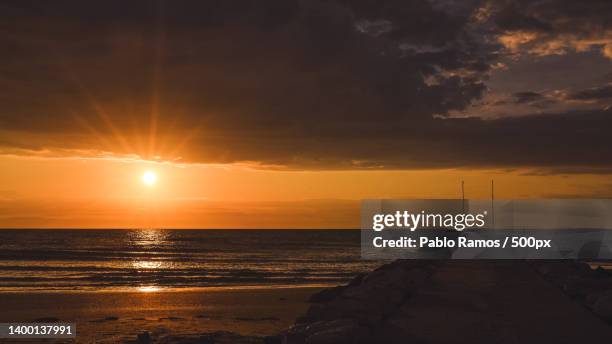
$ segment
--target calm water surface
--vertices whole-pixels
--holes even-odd
[[[221,230],[0,230],[0,291],[92,290],[96,291],[129,289],[154,290],[169,288],[268,286],[335,284],[346,281],[358,273],[369,270],[380,263],[360,260],[359,231],[287,231]]]

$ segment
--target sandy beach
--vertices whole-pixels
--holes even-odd
[[[320,287],[280,287],[276,288],[244,288],[240,289],[220,288],[204,288],[180,291],[93,292],[11,293],[0,293],[0,322],[60,320],[77,323],[77,343],[116,343],[135,339],[138,333],[148,331],[154,336],[162,336],[166,334],[178,335],[220,331],[227,331],[246,335],[261,336],[272,335],[291,326],[297,317],[306,311],[308,305],[306,301],[311,294],[321,289]]]

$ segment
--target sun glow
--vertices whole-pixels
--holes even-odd
[[[157,175],[154,173],[150,171],[147,171],[143,174],[142,179],[143,183],[149,186],[150,186],[154,185],[157,181]]]
[[[142,286],[137,288],[138,291],[144,293],[150,293],[157,292],[161,290],[161,288],[156,286]]]

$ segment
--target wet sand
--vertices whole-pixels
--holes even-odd
[[[176,335],[220,331],[228,331],[246,335],[262,336],[275,334],[293,324],[296,318],[305,312],[308,306],[306,301],[311,294],[321,289],[320,287],[289,287],[283,288],[227,289],[203,289],[183,291],[92,292],[8,293],[0,293],[0,322],[30,322],[46,318],[77,323],[77,343],[115,343],[135,338],[137,334],[145,330],[155,334],[172,334]]]

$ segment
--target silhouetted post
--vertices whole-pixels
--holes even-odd
[[[465,213],[465,201],[464,186],[464,182],[462,179],[461,184],[461,188],[462,206],[462,213]]]
[[[494,181],[492,178],[491,183],[491,203],[492,221],[492,227],[494,230],[495,226],[495,220],[494,201]]]

